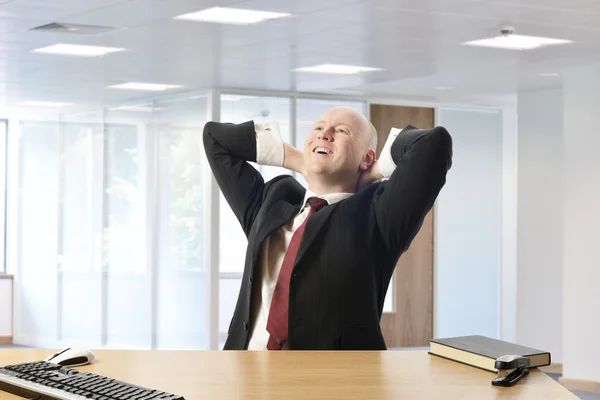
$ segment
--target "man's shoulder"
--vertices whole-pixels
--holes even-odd
[[[299,183],[297,179],[291,175],[286,174],[282,174],[275,177],[266,182],[265,185],[267,187],[283,185],[289,185],[294,187],[297,186],[305,190],[303,186]]]
[[[355,212],[358,210],[363,210],[374,205],[378,195],[385,187],[386,180],[378,181],[369,184],[357,192],[340,202],[342,206],[338,211],[344,211]]]
[[[290,175],[285,174],[274,177],[266,183],[263,194],[263,199],[270,198],[274,200],[284,200],[293,203],[297,203],[301,202],[306,192],[306,188],[294,177]]]
[[[365,200],[368,199],[372,199],[380,190],[384,189],[387,181],[387,179],[381,179],[376,181],[369,184],[356,193],[354,196]]]

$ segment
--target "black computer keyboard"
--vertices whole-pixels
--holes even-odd
[[[80,372],[74,369],[64,367],[48,362],[40,361],[6,366],[0,369],[0,389],[33,400],[85,400],[89,399],[100,400],[185,400],[184,397],[138,386],[92,373]]]

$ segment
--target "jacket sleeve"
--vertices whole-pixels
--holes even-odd
[[[446,181],[446,176],[452,164],[452,138],[446,129],[442,127],[436,127],[432,129],[420,129],[409,125],[396,136],[391,145],[390,152],[391,158],[395,167],[388,180],[379,185],[375,193],[372,206],[375,214],[375,219],[388,253],[397,260],[408,248],[421,227],[425,217],[432,207],[438,195]]]
[[[218,185],[224,196],[240,223],[247,237],[261,205],[264,186],[264,180],[260,172],[248,162],[257,162],[257,141],[254,121],[249,121],[239,124],[209,122],[204,126],[203,137],[203,142],[206,154],[210,167]]]

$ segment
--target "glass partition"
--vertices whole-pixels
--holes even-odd
[[[37,120],[28,120],[19,122],[20,145],[19,149],[18,180],[19,199],[18,211],[18,247],[14,249],[18,254],[16,273],[19,279],[15,280],[15,314],[14,337],[29,343],[45,342],[55,343],[57,336],[57,260],[58,220],[58,165],[59,155],[58,148],[59,124],[57,119],[53,121]]]
[[[104,120],[104,134],[101,142],[103,170],[101,187],[103,204],[101,217],[102,235],[101,265],[105,278],[106,323],[105,342],[108,347],[151,348],[151,272],[149,268],[146,250],[148,238],[151,233],[148,217],[148,204],[154,193],[147,190],[147,173],[153,161],[146,152],[146,141],[152,140],[153,124],[153,116],[151,112],[115,108],[106,110]]]
[[[160,349],[209,349],[209,319],[211,306],[209,296],[209,266],[204,264],[204,245],[205,241],[204,222],[205,216],[209,213],[204,202],[203,160],[205,156],[202,141],[203,127],[208,120],[207,111],[209,98],[205,96],[195,96],[176,100],[155,102],[156,128],[155,152],[157,159],[156,167],[157,209],[155,247],[157,260],[156,271],[156,299],[157,303],[156,328],[156,347]]]
[[[204,202],[202,129],[207,120],[208,99],[205,95],[138,105],[122,106],[19,121],[17,177],[19,197],[9,212],[19,217],[14,231],[18,236],[14,259],[16,263],[15,320],[15,340],[20,343],[49,346],[76,345],[113,348],[208,349],[210,304],[207,267],[204,263]]]
[[[99,111],[61,117],[58,144],[59,157],[58,172],[60,202],[58,210],[58,301],[59,329],[58,338],[65,341],[94,343],[99,345],[102,340],[101,320],[102,310],[101,298],[102,284],[102,272],[99,258],[101,245],[101,218],[102,200],[101,191],[103,119],[103,113]]]

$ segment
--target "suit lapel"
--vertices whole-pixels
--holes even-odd
[[[299,212],[300,208],[292,205],[284,201],[278,201],[268,210],[266,212],[261,224],[259,225],[257,235],[258,241],[261,242],[276,230],[280,228],[292,219],[293,216]]]
[[[287,223],[299,212],[300,208],[299,206],[295,206],[285,201],[278,201],[269,209],[264,213],[263,217],[258,220],[257,229],[256,240],[254,244],[254,255],[253,259],[255,264],[260,253],[264,240],[275,231]]]
[[[339,203],[339,202],[325,207],[313,215],[307,222],[305,229],[295,261],[294,265],[295,267],[305,254],[308,249],[317,236],[323,226],[327,221]]]
[[[291,220],[300,210],[300,206],[293,205],[285,201],[278,201],[258,219],[256,238],[253,248],[253,262],[255,267],[262,248],[263,243],[266,238]],[[325,207],[311,217],[307,223],[298,251],[294,265],[296,266],[306,253],[312,243],[339,203],[339,202]]]

